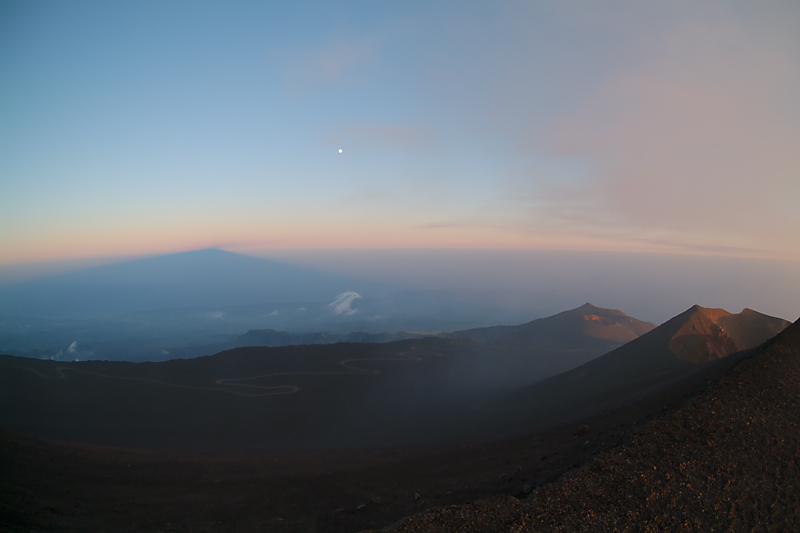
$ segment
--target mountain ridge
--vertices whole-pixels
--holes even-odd
[[[786,328],[790,322],[763,314],[748,308],[737,314],[731,313],[723,309],[702,307],[694,304],[688,311],[689,315],[685,322],[671,338],[668,345],[671,352],[679,358],[694,363],[702,363],[722,358],[742,350],[752,348]]]
[[[607,399],[615,394],[644,388],[673,376],[687,375],[704,366],[729,356],[755,347],[771,338],[789,325],[788,321],[750,310],[741,318],[722,309],[709,309],[695,305],[643,335],[581,366],[531,385],[513,393],[514,403],[525,404],[541,402],[548,404],[588,402],[593,398]],[[743,339],[743,346],[737,346],[725,330],[714,321],[724,319],[737,338]]]
[[[544,341],[562,341],[567,337],[572,338],[575,333],[571,329],[565,336],[563,329],[567,327],[577,329],[580,335],[620,343],[628,342],[653,329],[657,325],[630,317],[620,310],[600,308],[590,303],[586,303],[579,307],[535,320],[516,326],[494,326],[453,332],[449,337],[485,340],[493,340],[503,337],[535,335]]]
[[[562,359],[568,358],[572,361],[565,366],[555,366],[562,371],[577,365],[623,344],[656,327],[654,324],[631,317],[619,310],[600,308],[588,303],[576,308],[514,326],[495,326],[472,328],[449,333],[401,331],[394,333],[372,333],[356,331],[345,334],[336,334],[328,332],[295,333],[268,328],[264,329],[253,329],[228,342],[211,345],[169,348],[170,353],[182,358],[210,355],[219,351],[248,346],[267,346],[271,347],[310,344],[331,344],[339,342],[366,342],[383,343],[411,339],[421,339],[429,336],[450,339],[462,339],[478,341],[496,354],[505,350],[516,359],[533,357],[537,353],[548,351],[550,356],[560,351]]]

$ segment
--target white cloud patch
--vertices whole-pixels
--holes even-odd
[[[351,306],[352,302],[357,299],[362,299],[361,295],[353,291],[349,291],[339,294],[334,301],[328,305],[332,308],[337,315],[342,314],[351,315],[357,312],[357,309],[353,309]]]
[[[223,317],[223,313],[219,311],[214,311],[216,312],[210,312],[208,313],[208,317],[212,319],[220,319]]]
[[[297,310],[300,312],[304,312],[308,310],[304,307],[302,307]]]
[[[76,353],[77,351],[77,345],[78,347],[77,341],[73,341],[75,342],[71,343],[67,350],[69,354],[70,353]]]
[[[277,316],[279,314],[277,310],[275,310],[269,314],[271,315],[269,316]]]

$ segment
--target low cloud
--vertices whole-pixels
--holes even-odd
[[[275,310],[269,314],[271,315],[269,316],[277,316],[279,314],[277,310]]]
[[[298,311],[303,312],[307,311],[308,310],[304,307],[302,307],[298,309]]]
[[[77,351],[77,345],[78,347],[77,341],[73,341],[67,349],[68,353],[76,353]]]
[[[328,305],[334,310],[335,314],[340,315],[340,314],[351,315],[357,312],[357,309],[353,309],[351,306],[352,302],[357,299],[362,299],[361,295],[352,291],[347,291],[337,296],[335,300]]]
[[[791,200],[800,192],[796,171],[800,163],[800,120],[787,110],[800,85],[800,71],[796,66],[797,54],[750,28],[746,22],[731,16],[709,22],[685,21],[666,33],[660,46],[654,46],[644,61],[622,70],[587,91],[583,104],[559,119],[549,136],[559,156],[574,157],[590,162],[587,182],[551,191],[550,204],[560,208],[566,222],[574,211],[591,218],[592,227],[604,227],[610,234],[635,228],[635,234],[681,242],[686,249],[711,245],[738,248],[785,249],[800,218]],[[582,193],[559,202],[551,193]]]
[[[220,319],[223,317],[223,313],[219,311],[215,311],[217,312],[210,312],[208,313],[208,317],[212,319]]]

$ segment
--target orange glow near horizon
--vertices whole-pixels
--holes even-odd
[[[533,235],[504,229],[487,227],[400,227],[388,224],[337,221],[313,226],[309,223],[272,225],[267,222],[253,223],[245,230],[233,232],[228,228],[214,226],[213,222],[200,222],[196,224],[167,225],[153,224],[136,227],[109,227],[86,233],[80,228],[66,228],[43,235],[28,235],[3,244],[1,265],[17,265],[26,263],[165,254],[210,248],[217,248],[246,253],[257,250],[348,249],[421,249],[554,250],[715,255],[792,260],[800,260],[797,254],[741,249],[716,249],[688,244],[638,241],[632,239],[570,235],[544,234]]]

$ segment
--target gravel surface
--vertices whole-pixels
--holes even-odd
[[[503,495],[467,505],[438,508],[405,519],[384,531],[398,532],[655,531],[800,531],[800,320],[773,341],[756,350],[730,373],[677,412],[652,422],[627,438],[624,444],[595,457],[584,469],[569,473],[560,480],[533,491],[525,500]]]

